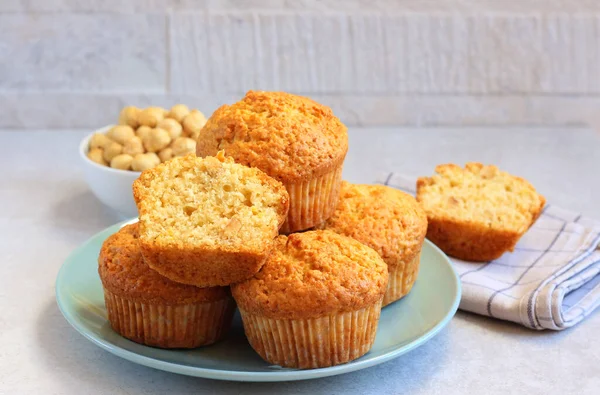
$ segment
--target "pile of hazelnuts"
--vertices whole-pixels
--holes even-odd
[[[190,110],[186,105],[178,104],[168,110],[158,107],[150,107],[143,109],[132,106],[124,107],[119,115],[118,124],[105,133],[95,133],[91,138],[89,144],[88,158],[98,164],[117,169],[125,170],[142,171],[153,167],[174,157],[187,155],[195,152],[197,138],[206,121],[205,117],[198,109]]]

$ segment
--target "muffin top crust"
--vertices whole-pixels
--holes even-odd
[[[340,312],[353,311],[373,305],[381,300],[386,290],[388,279],[387,265],[374,250],[353,239],[325,230],[317,230],[277,237],[274,250],[261,270],[252,278],[232,286],[232,292],[240,308],[247,312],[279,319],[299,319],[319,317]]]
[[[214,112],[202,130],[197,140],[196,153],[201,157],[214,155],[220,150],[224,150],[226,155],[233,157],[236,162],[249,166],[259,168],[271,176],[283,182],[291,182],[308,179],[327,173],[343,162],[348,148],[347,129],[333,113],[330,108],[305,97],[282,92],[249,91],[243,99],[232,105],[224,105]]]
[[[401,263],[410,262],[419,254],[427,231],[427,218],[426,214],[414,197],[396,189],[381,185],[368,185],[354,184],[342,181],[340,198],[335,213],[319,228],[331,230],[355,239],[376,250],[392,270]]]
[[[194,286],[181,284],[170,280],[149,268],[143,259],[138,244],[138,223],[123,226],[117,233],[107,238],[102,247],[99,257],[99,274],[104,287],[114,294],[146,302],[170,305],[210,302],[228,298],[230,294],[227,287],[217,287],[199,288]]]

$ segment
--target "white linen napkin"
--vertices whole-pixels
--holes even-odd
[[[600,303],[600,222],[584,217],[577,213],[547,204],[537,221],[520,240],[513,253],[506,253],[499,259],[485,263],[469,262],[451,258],[455,269],[460,277],[463,291],[459,309],[491,317],[515,322],[529,328],[561,330],[575,325],[591,314]],[[389,172],[377,182],[415,195],[416,179]]]

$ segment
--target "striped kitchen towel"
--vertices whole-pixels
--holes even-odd
[[[561,330],[575,325],[591,314],[600,303],[600,222],[584,217],[577,213],[547,204],[538,220],[521,239],[512,253],[506,253],[499,259],[485,263],[474,263],[451,258],[455,268],[461,279],[463,292],[460,306],[462,310],[518,323],[527,327],[540,330],[545,329]],[[378,182],[414,195],[416,179],[393,173],[383,175]]]

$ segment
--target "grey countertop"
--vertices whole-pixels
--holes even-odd
[[[87,131],[6,131],[1,133],[4,149],[1,156],[0,185],[0,249],[2,260],[0,273],[0,394],[112,394],[213,393],[218,394],[263,393],[357,393],[368,394],[391,393],[414,394],[598,393],[600,386],[600,345],[596,342],[600,328],[600,312],[594,314],[577,327],[561,332],[536,332],[508,323],[460,312],[442,332],[420,348],[382,365],[344,375],[308,381],[281,383],[242,383],[214,381],[162,372],[128,362],[98,348],[71,328],[59,312],[54,297],[54,280],[63,261],[72,250],[96,232],[118,221],[117,217],[95,199],[83,181],[76,146]],[[408,174],[430,174],[437,163],[475,161],[493,163],[530,180],[553,203],[600,219],[600,137],[593,132],[585,129],[438,129],[354,129],[350,131],[350,150],[345,167],[345,179],[357,182],[372,182],[379,174],[391,170]]]

